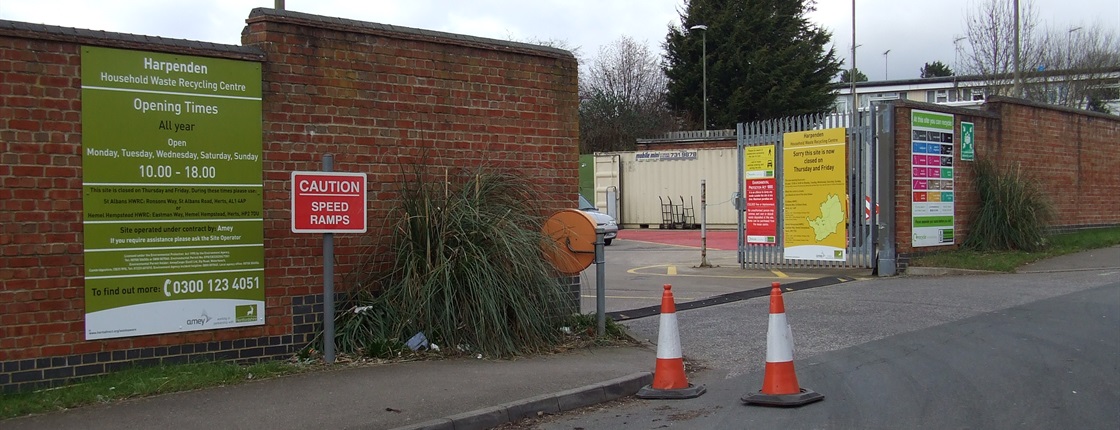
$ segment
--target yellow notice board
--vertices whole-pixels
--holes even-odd
[[[783,157],[784,193],[785,210],[784,219],[784,255],[786,259],[840,261],[846,260],[846,136],[846,128],[834,128],[823,130],[803,131],[784,134]]]
[[[744,167],[747,177],[773,177],[774,169],[774,145],[763,145],[761,146],[750,146],[745,148],[746,154]]]

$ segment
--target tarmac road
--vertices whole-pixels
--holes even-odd
[[[650,306],[659,306],[664,284],[671,284],[677,303],[701,300],[715,296],[769,287],[773,281],[787,284],[833,276],[852,278],[871,277],[871,269],[821,269],[810,271],[745,270],[739,268],[736,255],[734,231],[708,231],[711,244],[720,248],[708,248],[706,258],[711,267],[699,267],[703,261],[699,244],[700,231],[696,230],[631,230],[621,230],[619,238],[605,248],[605,271],[606,311],[612,312],[637,309]],[[586,313],[596,312],[596,265],[592,265],[581,273],[581,312]]]
[[[751,428],[1089,428],[1120,429],[1120,296],[1120,273],[1115,262],[1104,268],[1036,270],[1030,273],[926,278],[907,277],[865,280],[784,294],[794,338],[796,366],[801,385],[826,395],[824,401],[792,410],[742,406],[739,398],[762,387],[768,300],[760,298],[678,313],[681,344],[685,357],[704,369],[690,376],[692,383],[707,385],[708,393],[694,400],[649,401],[631,400],[553,417],[530,426],[538,429]],[[631,320],[625,324],[637,335],[656,341],[658,317]],[[1107,261],[1116,261],[1120,248],[1106,249]]]

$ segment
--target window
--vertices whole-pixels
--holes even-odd
[[[930,103],[945,103],[951,101],[950,98],[949,90],[928,90],[926,96],[926,101]]]
[[[894,100],[897,100],[901,98],[899,93],[880,93],[876,94],[873,94],[863,98],[861,98],[861,106],[878,105]]]

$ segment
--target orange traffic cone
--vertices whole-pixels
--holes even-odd
[[[758,393],[749,393],[741,399],[743,403],[774,406],[798,406],[825,399],[823,395],[799,386],[795,372],[793,360],[792,332],[787,320],[779,283],[773,282],[771,292],[767,340],[767,352],[763,388]]]
[[[671,291],[671,285],[665,283],[662,300],[656,363],[653,382],[639,390],[636,396],[645,399],[685,399],[694,398],[704,394],[707,389],[703,386],[695,386],[687,381],[680,344],[674,301]]]

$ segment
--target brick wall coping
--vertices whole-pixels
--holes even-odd
[[[345,32],[351,32],[409,40],[426,41],[492,50],[501,50],[530,55],[564,59],[575,59],[574,55],[569,51],[562,49],[520,42],[501,40],[393,25],[353,20],[349,19],[316,15],[292,11],[267,8],[254,8],[246,22],[250,24],[263,21],[285,23],[309,27],[321,28]]]
[[[987,99],[987,103],[1001,103],[1028,106],[1041,109],[1045,109],[1080,115],[1090,116],[1096,118],[1120,122],[1120,115],[1112,115],[1099,112],[1095,112],[1086,110],[1048,104],[1017,98],[1002,96],[992,96]]]
[[[264,52],[255,47],[249,47],[180,39],[83,29],[5,20],[0,20],[0,36],[51,41],[118,48],[205,56],[263,62],[265,58]]]
[[[889,103],[901,107],[905,107],[913,109],[928,110],[943,113],[979,117],[985,117],[998,120],[1001,119],[1000,114],[985,110],[950,106],[938,104],[914,101],[910,100],[896,100]]]
[[[1045,109],[1080,115],[1089,116],[1101,119],[1120,122],[1120,116],[1036,102],[1025,99],[1003,96],[989,96],[980,108],[994,104],[1007,104],[1027,106],[1040,109]],[[986,117],[994,119],[1002,119],[998,113],[984,110],[956,107],[910,100],[897,100],[891,102],[898,106],[962,115]]]

